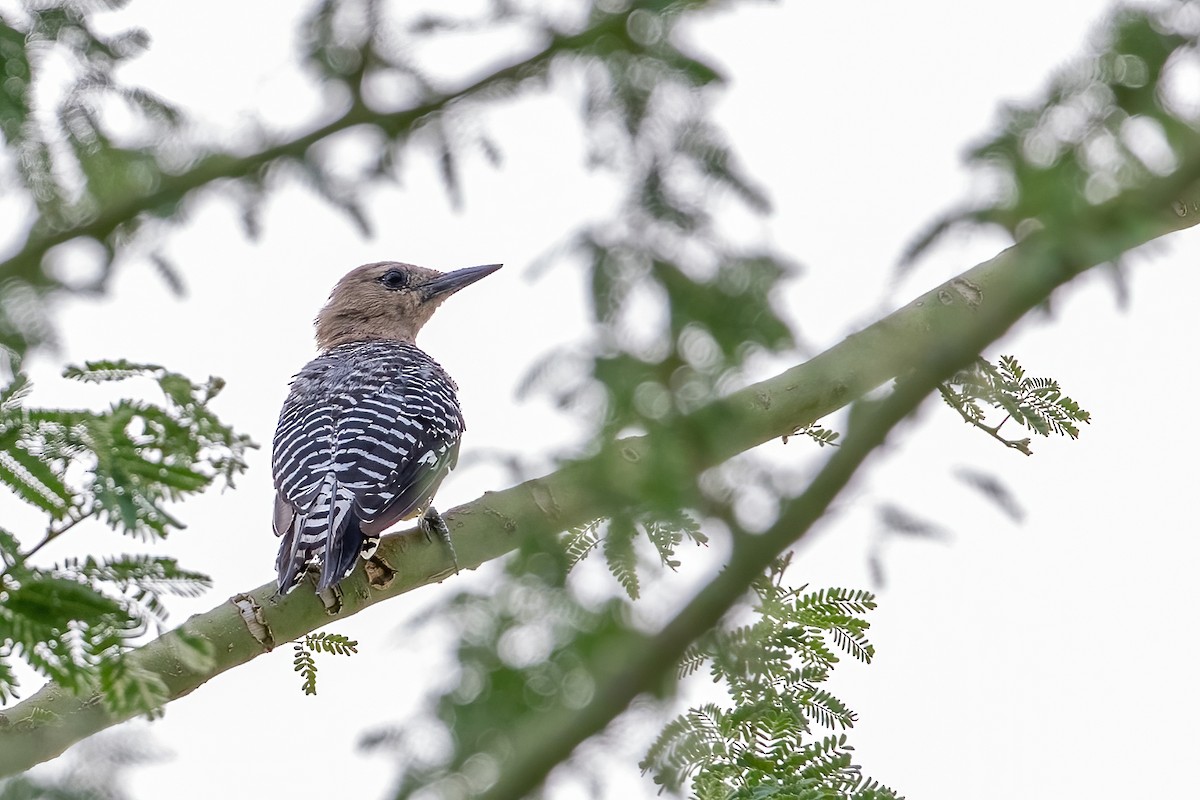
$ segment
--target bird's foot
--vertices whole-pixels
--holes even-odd
[[[418,525],[428,541],[432,542],[435,536],[442,542],[449,553],[456,575],[460,571],[456,553],[448,526],[441,515],[434,507],[430,506],[420,518]]]

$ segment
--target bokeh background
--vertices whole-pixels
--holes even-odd
[[[1014,353],[1032,373],[1053,375],[1094,417],[1078,441],[1036,440],[1032,458],[1002,448],[932,401],[896,434],[800,550],[794,568],[798,583],[878,588],[881,608],[871,615],[877,662],[839,666],[832,687],[860,713],[851,737],[864,770],[913,799],[1174,795],[1188,783],[1200,704],[1190,659],[1198,528],[1193,510],[1199,438],[1186,409],[1196,386],[1195,298],[1200,295],[1200,232],[1187,230],[1131,258],[1122,284],[1100,271],[1073,283],[1045,314],[1034,314],[990,354]],[[293,186],[263,201],[259,239],[244,236],[236,204],[212,193],[189,207],[188,222],[165,243],[186,284],[181,298],[149,264],[120,269],[106,294],[58,300],[59,347],[29,359],[37,399],[46,403],[103,403],[104,393],[57,378],[64,363],[120,356],[228,381],[217,409],[262,444],[236,491],[205,495],[177,509],[190,527],[161,547],[215,580],[203,599],[171,603],[176,621],[271,578],[276,542],[270,534],[269,440],[290,376],[313,355],[311,321],[338,276],[359,263],[392,258],[444,269],[503,261],[506,269],[453,299],[422,334],[421,344],[457,378],[469,427],[462,464],[440,491],[439,506],[448,508],[512,483],[509,457],[534,474],[581,444],[582,423],[541,393],[518,393],[532,363],[554,347],[588,338],[587,285],[569,263],[533,270],[566,231],[611,212],[619,190],[611,175],[586,169],[578,86],[563,86],[496,106],[478,121],[503,151],[499,166],[479,152],[462,162],[462,204],[447,193],[434,158],[411,157],[399,184],[369,190],[370,239],[313,193]],[[715,96],[715,116],[774,207],[764,219],[734,211],[726,226],[747,241],[767,241],[804,265],[775,300],[801,341],[795,364],[1008,245],[987,229],[953,234],[903,275],[895,269],[900,253],[934,217],[980,192],[979,176],[963,167],[965,150],[992,127],[1003,104],[1034,97],[1054,71],[1084,48],[1107,2],[915,2],[736,4],[687,26],[685,34],[722,64],[730,83]],[[395,775],[388,758],[359,750],[363,732],[410,717],[453,668],[435,627],[420,634],[406,622],[435,607],[443,585],[382,605],[336,627],[362,644],[357,658],[322,661],[320,694],[302,696],[286,648],[232,671],[168,707],[164,720],[132,724],[161,756],[123,778],[130,796],[184,798],[289,791],[303,777],[303,796],[384,796]],[[298,4],[230,2],[183,5],[135,1],[102,22],[146,27],[153,46],[119,73],[181,104],[208,133],[236,145],[247,130],[302,131],[327,101],[295,62]],[[416,55],[436,74],[465,79],[523,46],[501,35],[465,32]],[[584,755],[606,765],[605,796],[651,796],[656,788],[635,767],[654,727],[630,723],[609,739],[616,753],[589,746]],[[826,455],[808,442],[772,442],[759,450],[799,485]],[[964,472],[997,478],[1021,509],[1016,518],[963,481]],[[87,279],[88,252],[57,252],[61,275]],[[371,141],[348,137],[334,144],[347,165],[370,156]],[[100,527],[87,531],[92,551],[129,549],[128,541]],[[36,517],[4,501],[5,527],[37,526]],[[701,577],[685,573],[647,593],[684,593]],[[584,784],[561,774],[549,783],[554,796],[575,797]],[[913,536],[897,531],[896,509],[924,522]],[[452,580],[487,582],[499,567],[487,566]],[[719,558],[720,544],[695,558],[701,573]],[[702,677],[681,700],[710,692]],[[762,360],[760,378],[787,361]]]

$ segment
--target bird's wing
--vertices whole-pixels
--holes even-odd
[[[332,381],[329,392],[293,391],[284,407],[276,434],[273,464],[277,492],[275,533],[285,536],[278,563],[281,586],[295,578],[304,563],[318,559],[324,562],[321,585],[331,585],[352,568],[356,555],[363,549],[364,537],[373,538],[392,524],[422,511],[457,458],[458,445],[464,425],[451,380],[427,357],[417,362],[385,358],[350,381]]]
[[[339,483],[353,492],[357,517],[361,520],[364,532],[371,534],[381,532],[399,520],[410,518],[426,508],[444,477],[456,464],[464,424],[452,386],[443,381],[414,380],[408,375],[381,386],[377,393],[363,400],[343,416],[337,427],[335,465],[339,472]]]

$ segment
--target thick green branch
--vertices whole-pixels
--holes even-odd
[[[735,405],[745,402],[750,391],[762,401],[764,415],[770,408],[768,387],[792,374],[797,382],[786,384],[786,391],[801,392],[812,364],[822,360],[832,361],[827,379],[850,378],[853,392],[874,381],[884,363],[875,359],[888,350],[887,331],[894,327],[904,345],[886,371],[900,377],[892,394],[852,417],[847,436],[806,490],[784,506],[776,523],[766,534],[737,538],[729,566],[696,592],[695,597],[654,636],[629,635],[623,644],[606,647],[603,663],[593,664],[597,689],[590,704],[579,710],[550,712],[513,731],[504,746],[513,755],[505,760],[496,784],[480,796],[488,800],[518,800],[535,791],[554,767],[565,762],[579,744],[601,731],[637,697],[662,685],[664,673],[678,663],[690,643],[715,626],[773,561],[808,533],[870,455],[887,437],[939,384],[968,363],[1032,309],[1048,300],[1053,291],[1093,266],[1142,243],[1145,238],[1200,223],[1200,194],[1195,186],[1175,208],[1176,217],[1154,230],[1118,231],[1089,253],[1099,258],[1083,260],[1045,237],[1035,237],[954,279],[800,367],[730,398]],[[1145,196],[1156,207],[1160,198]],[[718,403],[713,412],[729,411]],[[894,370],[903,361],[907,368]],[[862,371],[852,369],[856,360]]]
[[[942,285],[802,365],[715,402],[685,420],[691,429],[720,431],[699,450],[694,469],[704,469],[829,414],[891,378],[912,375],[891,400],[851,427],[850,435],[809,491],[792,503],[772,533],[739,544],[730,567],[655,638],[639,642],[637,654],[613,670],[612,677],[600,680],[596,701],[570,718],[539,724],[538,747],[517,749],[526,759],[503,772],[505,783],[495,788],[495,796],[517,797],[536,786],[552,766],[655,682],[686,644],[717,621],[770,559],[804,533],[869,452],[942,376],[977,353],[1054,287],[1084,269],[1167,232],[1200,222],[1200,192],[1188,194],[1188,213],[1172,216],[1092,251],[1087,262],[1067,268],[1030,242],[1011,249]],[[444,550],[412,535],[385,536],[374,570],[358,571],[342,584],[345,593],[332,614],[318,596],[299,590],[281,601],[274,596],[274,581],[186,621],[181,627],[188,637],[203,637],[213,645],[214,659],[208,669],[191,668],[178,630],[166,634],[129,654],[139,667],[162,677],[172,699],[189,694],[217,675],[331,622],[450,574]],[[509,552],[526,536],[565,529],[610,513],[614,496],[635,498],[642,481],[646,441],[632,437],[592,459],[569,464],[551,475],[482,497],[447,513],[462,568],[471,568]],[[15,773],[56,756],[81,739],[125,720],[106,711],[98,696],[77,697],[52,684],[0,715],[0,776]],[[596,474],[604,474],[609,492],[601,495],[593,490]]]
[[[1046,299],[1053,288],[1071,277],[1061,270],[1042,269],[1043,276],[1064,275],[1061,280],[1042,276],[1013,292],[1005,283],[992,286],[987,300],[972,313],[959,315],[954,336],[945,336],[932,343],[888,398],[853,418],[847,435],[803,494],[786,504],[777,523],[764,534],[737,538],[729,566],[697,592],[693,600],[657,634],[651,637],[629,635],[622,651],[611,645],[596,680],[598,689],[587,707],[552,718],[539,717],[536,724],[515,732],[509,745],[515,757],[504,764],[498,783],[482,796],[488,800],[519,799],[536,789],[555,766],[565,761],[577,745],[600,731],[639,695],[661,685],[665,666],[677,664],[692,641],[716,625],[745,594],[750,583],[767,569],[770,563],[811,530],[875,448],[882,444],[890,432],[954,371],[970,361],[1024,313]],[[1028,249],[1022,249],[1020,277],[1029,280],[1032,266],[1053,267],[1044,259],[1028,258]],[[1016,279],[1016,264],[1008,264],[1007,277]],[[893,314],[892,321],[906,324],[913,320]],[[996,261],[1013,262],[1012,250]],[[910,314],[918,315],[921,306],[910,307]],[[956,307],[962,301],[956,298],[946,305]],[[1012,299],[994,296],[1007,293]]]

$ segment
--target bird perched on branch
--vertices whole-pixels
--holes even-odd
[[[311,568],[320,568],[317,590],[329,589],[350,574],[359,555],[366,559],[374,552],[380,533],[398,521],[417,517],[427,536],[438,535],[453,552],[448,528],[430,503],[441,482],[456,463],[464,424],[456,393],[458,387],[441,366],[414,344],[416,335],[446,297],[501,268],[498,263],[445,273],[398,262],[379,262],[355,268],[338,282],[316,320],[316,339],[321,352],[296,375],[281,412],[273,444],[272,466],[276,491],[273,532],[282,539],[276,565],[280,595],[290,592]]]

